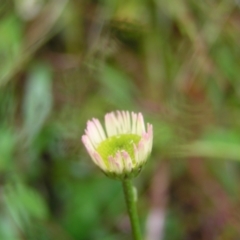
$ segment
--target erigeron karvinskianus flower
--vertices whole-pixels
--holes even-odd
[[[118,111],[105,114],[105,131],[98,119],[93,118],[92,120],[87,122],[87,126],[85,131],[85,135],[82,136],[82,141],[95,164],[107,175],[114,178],[127,178],[136,176],[141,170],[151,152],[153,136],[153,129],[151,124],[147,123],[146,129],[142,113],[130,113],[127,111]]]

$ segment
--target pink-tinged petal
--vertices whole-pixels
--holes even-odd
[[[115,172],[115,162],[114,164],[115,161],[113,157],[111,156],[108,157],[109,169],[110,172]]]
[[[83,135],[82,137],[82,141],[84,145],[87,150],[92,152],[93,150],[94,152],[94,148],[92,144],[87,135]]]
[[[93,118],[93,123],[95,124],[96,128],[98,131],[102,141],[106,139],[106,136],[102,126],[98,119]]]
[[[126,128],[124,122],[123,111],[117,111],[117,115],[118,127],[118,132],[119,134],[123,134],[126,133]]]
[[[88,136],[88,138],[92,144],[94,148],[96,148],[98,144],[97,143],[94,138],[94,136],[93,138],[91,134],[88,130],[87,128],[85,131],[86,136]]]
[[[147,142],[149,142],[150,148],[152,144],[150,143],[152,143],[153,135],[152,125],[151,124],[147,124],[147,132],[142,135],[142,138]]]
[[[122,112],[123,118],[125,131],[126,133],[130,133],[131,132],[130,125],[130,121],[128,119],[127,113],[129,116],[129,112],[125,111]]]
[[[82,137],[82,141],[87,151],[95,164],[99,166],[102,170],[106,170],[106,166],[103,160],[100,155],[96,152],[91,143],[88,137],[89,136],[83,135]]]
[[[120,152],[118,151],[115,156],[114,158],[115,160],[122,169],[121,170],[124,168],[124,165],[122,157]]]
[[[134,150],[134,154],[135,160],[137,165],[139,161],[139,154],[137,146],[134,144],[133,143]]]
[[[121,161],[119,161],[116,157],[115,155],[115,157],[111,156],[108,157],[109,165],[109,171],[115,173],[122,173],[122,169],[123,170]]]
[[[152,124],[151,126],[148,122],[147,127],[147,132],[143,133],[143,135],[141,136],[143,136],[145,140],[149,140],[152,136]]]
[[[104,171],[108,170],[107,169],[106,165],[103,160],[101,156],[95,151],[93,154],[93,159],[96,164]]]
[[[130,129],[127,117],[127,111],[122,111],[123,124],[124,132],[125,133],[127,134],[130,133]]]
[[[110,137],[116,135],[117,135],[117,121],[113,113],[109,113],[105,115],[105,125],[107,132],[108,137]]]
[[[123,133],[128,133],[126,122],[126,116],[124,111],[121,112],[122,118],[122,125]]]
[[[87,128],[86,132],[88,136],[94,144],[96,147],[102,140],[102,139],[96,126],[92,121],[88,121],[87,124]]]
[[[129,152],[123,151],[122,152],[122,156],[124,161],[125,169],[129,172],[131,172],[133,168],[133,163],[131,158],[129,154],[127,153]]]
[[[148,122],[147,127],[147,132],[151,135],[153,135],[153,128],[152,124],[149,124]]]
[[[139,158],[137,164],[140,165],[147,160],[146,142],[145,143],[144,139],[143,140],[142,138],[138,144],[137,148],[138,150],[138,154]]]
[[[120,122],[119,122],[117,117],[113,111],[111,115],[113,122],[114,126],[116,130],[116,135],[119,134],[123,133],[121,131],[121,129]]]
[[[105,115],[105,127],[107,134],[108,137],[112,137],[110,136],[114,135],[113,130],[112,123],[109,113]]]
[[[138,113],[137,118],[137,125],[136,123],[137,127],[136,128],[137,134],[141,136],[142,134],[146,132],[145,129],[144,121],[143,117],[141,113]]]
[[[127,110],[126,112],[126,117],[127,125],[128,133],[131,133],[131,121],[130,114]]]
[[[147,131],[149,136],[148,147],[148,155],[150,153],[152,149],[153,137],[153,126],[152,125],[148,123],[147,127],[148,131]]]
[[[133,112],[132,112],[131,116],[132,114],[132,128],[131,133],[136,134],[136,130],[137,120],[137,114]]]

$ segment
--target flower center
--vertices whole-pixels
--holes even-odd
[[[113,156],[114,157],[118,151],[123,151],[121,150],[127,151],[133,161],[135,163],[134,150],[133,144],[137,145],[139,142],[141,138],[139,135],[133,134],[120,134],[122,135],[113,136],[100,143],[96,150],[100,154],[107,166],[108,166],[108,158],[109,156]]]

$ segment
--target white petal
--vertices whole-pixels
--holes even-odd
[[[124,122],[123,112],[117,111],[117,115],[118,127],[118,132],[119,134],[123,134],[126,133],[126,130]]]
[[[132,128],[131,132],[132,134],[136,134],[136,130],[137,118],[137,114],[132,112],[132,126],[131,130]]]
[[[106,165],[99,153],[95,151],[93,154],[93,161],[104,171],[108,170],[107,169]]]
[[[113,121],[113,124],[116,130],[116,135],[121,134],[122,134],[121,123],[121,117],[120,115],[120,120],[119,122],[118,115],[117,117],[113,111],[111,116]]]
[[[138,158],[138,163],[136,164],[140,165],[146,161],[147,159],[147,144],[146,144],[147,142],[143,139],[141,139],[140,142],[139,142],[137,147],[139,159]]]
[[[108,138],[109,137],[110,137],[115,134],[113,126],[112,120],[109,113],[105,115],[105,126]]]
[[[93,119],[93,121],[100,135],[102,140],[105,140],[106,138],[106,136],[102,126],[98,119]]]
[[[126,121],[127,133],[131,133],[131,122],[130,113],[127,111],[125,112],[126,116]]]
[[[89,152],[90,151],[91,152],[95,151],[94,147],[91,141],[90,141],[88,136],[87,135],[83,135],[82,137],[82,141],[85,147],[88,151]]]
[[[123,171],[124,167],[124,163],[121,155],[119,151],[118,151],[115,156],[116,157],[114,157],[118,165],[120,172],[121,173]]]
[[[153,137],[153,126],[152,125],[148,123],[147,126],[148,141],[148,155],[150,153],[152,149]]]
[[[101,169],[105,171],[107,169],[106,166],[106,165],[101,157],[95,150],[87,135],[83,135],[82,137],[82,141],[85,147],[94,163],[100,167]]]
[[[137,146],[134,144],[133,143],[134,151],[134,158],[135,156],[136,166],[138,164],[139,160],[139,154]]]
[[[136,130],[138,135],[139,135],[141,136],[144,132],[145,134],[145,127],[143,117],[141,113],[138,113],[137,118],[137,130]]]
[[[127,153],[129,152],[124,151],[120,152],[122,153],[122,156],[124,161],[125,169],[129,172],[131,172],[133,167],[133,163],[131,158],[129,154]]]
[[[102,139],[96,126],[92,121],[88,121],[87,123],[87,127],[86,131],[85,131],[91,141],[94,145],[96,148],[97,146],[102,140]]]
[[[130,131],[130,124],[128,123],[127,112],[128,111],[122,111],[123,119],[125,133],[129,133]]]
[[[108,161],[109,159],[109,171],[115,173],[122,173],[123,169],[123,164],[121,158],[118,158],[120,157],[116,155],[115,157],[109,156]]]
[[[117,121],[113,113],[109,113],[105,115],[105,125],[107,132],[108,137],[110,137],[116,135],[117,135],[118,131],[117,130]]]

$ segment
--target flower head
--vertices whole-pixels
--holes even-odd
[[[146,127],[141,113],[130,113],[127,111],[118,111],[105,114],[105,131],[98,119],[93,118],[92,120],[87,122],[87,126],[85,131],[85,135],[82,136],[82,141],[89,154],[96,165],[101,168],[104,173],[109,176],[115,178],[124,178],[136,176],[141,170],[151,152],[152,147],[153,133],[152,125],[148,123]]]

